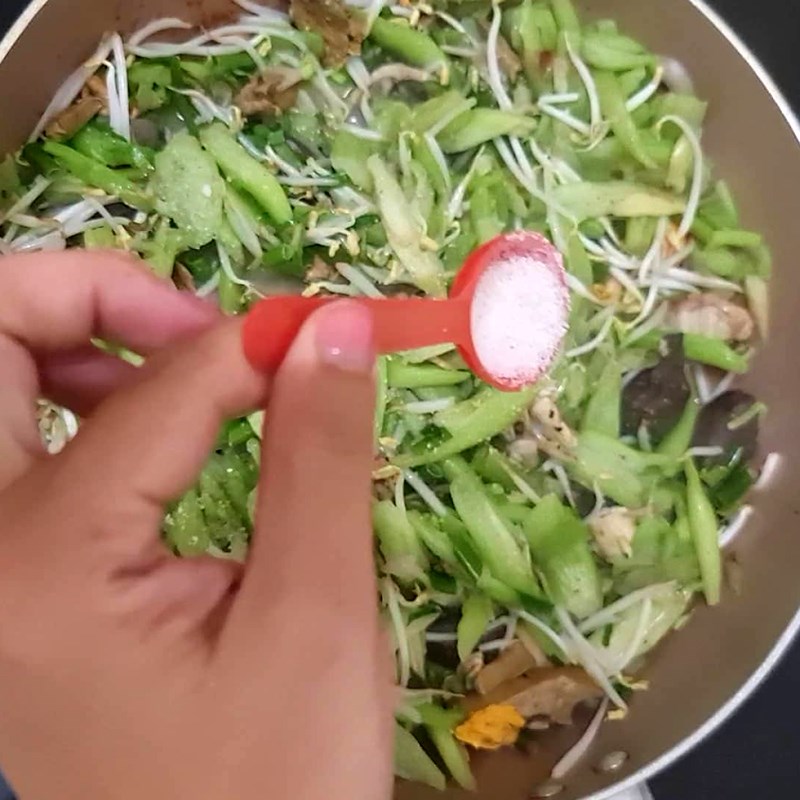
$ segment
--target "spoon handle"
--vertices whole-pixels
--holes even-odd
[[[388,353],[442,343],[470,346],[469,315],[469,304],[459,299],[439,300],[424,298],[392,298],[380,299],[359,297],[352,300],[369,307],[373,314],[375,348],[378,353]],[[277,370],[306,319],[317,309],[337,298],[321,297],[280,296],[263,299],[248,313],[243,330],[243,347],[248,362],[259,371],[272,372]]]

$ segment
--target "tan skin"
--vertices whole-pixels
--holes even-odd
[[[279,798],[373,800],[391,797],[391,677],[376,610],[369,516],[373,392],[371,318],[354,303],[337,303],[316,314],[305,326],[273,384],[251,370],[242,357],[238,321],[222,321],[211,307],[156,280],[122,255],[74,252],[54,255],[14,256],[0,260],[0,752],[9,779],[23,800]],[[158,533],[164,506],[193,485],[223,420],[264,404],[268,410],[256,531],[247,566],[212,560],[176,560],[164,548]],[[44,394],[79,411],[86,419],[76,439],[58,456],[47,456],[40,445],[34,414],[35,399]],[[86,347],[92,335],[110,339],[148,356],[140,371]]]

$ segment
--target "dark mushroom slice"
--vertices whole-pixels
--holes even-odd
[[[131,135],[133,140],[140,145],[153,148],[157,148],[161,143],[161,135],[158,126],[152,119],[145,117],[138,117],[131,120]]]
[[[642,425],[646,427],[653,441],[659,441],[674,427],[683,412],[692,390],[687,377],[682,335],[667,335],[662,342],[662,359],[653,367],[643,371],[627,384],[622,393],[622,435],[636,435]]]
[[[720,447],[723,451],[720,455],[707,458],[705,463],[709,465],[727,465],[738,452],[740,460],[745,462],[750,461],[756,453],[759,434],[759,414],[753,414],[748,420],[747,412],[753,408],[757,401],[751,394],[738,390],[732,390],[724,393],[709,403],[701,410],[696,425],[692,444],[696,447]]]
[[[576,483],[572,485],[573,497],[575,504],[575,511],[582,519],[588,516],[594,509],[597,503],[597,497],[595,492],[580,484]]]

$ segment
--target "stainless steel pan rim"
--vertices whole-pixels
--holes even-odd
[[[799,608],[762,663],[729,699],[694,732],[632,775],[619,783],[585,797],[584,800],[612,800],[617,796],[622,800],[623,793],[634,792],[648,780],[696,747],[731,717],[739,708],[764,682],[800,633],[800,610]],[[689,0],[690,4],[708,20],[744,60],[766,90],[790,129],[796,141],[800,146],[800,123],[790,105],[765,68],[727,23],[703,0]],[[0,63],[4,60],[30,25],[50,0],[32,0],[0,43]]]

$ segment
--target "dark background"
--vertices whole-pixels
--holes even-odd
[[[735,800],[755,798],[773,800],[782,797],[797,797],[800,774],[800,725],[790,709],[800,709],[800,644],[798,644],[767,683],[722,730],[674,767],[660,776],[652,785],[657,800]],[[797,52],[800,47],[800,7],[791,0],[709,0],[754,51],[776,80],[796,110],[800,113],[800,62]],[[0,34],[26,4],[26,0],[0,0]],[[657,4],[668,0],[637,0]],[[0,800],[3,800],[2,779],[0,779]]]

